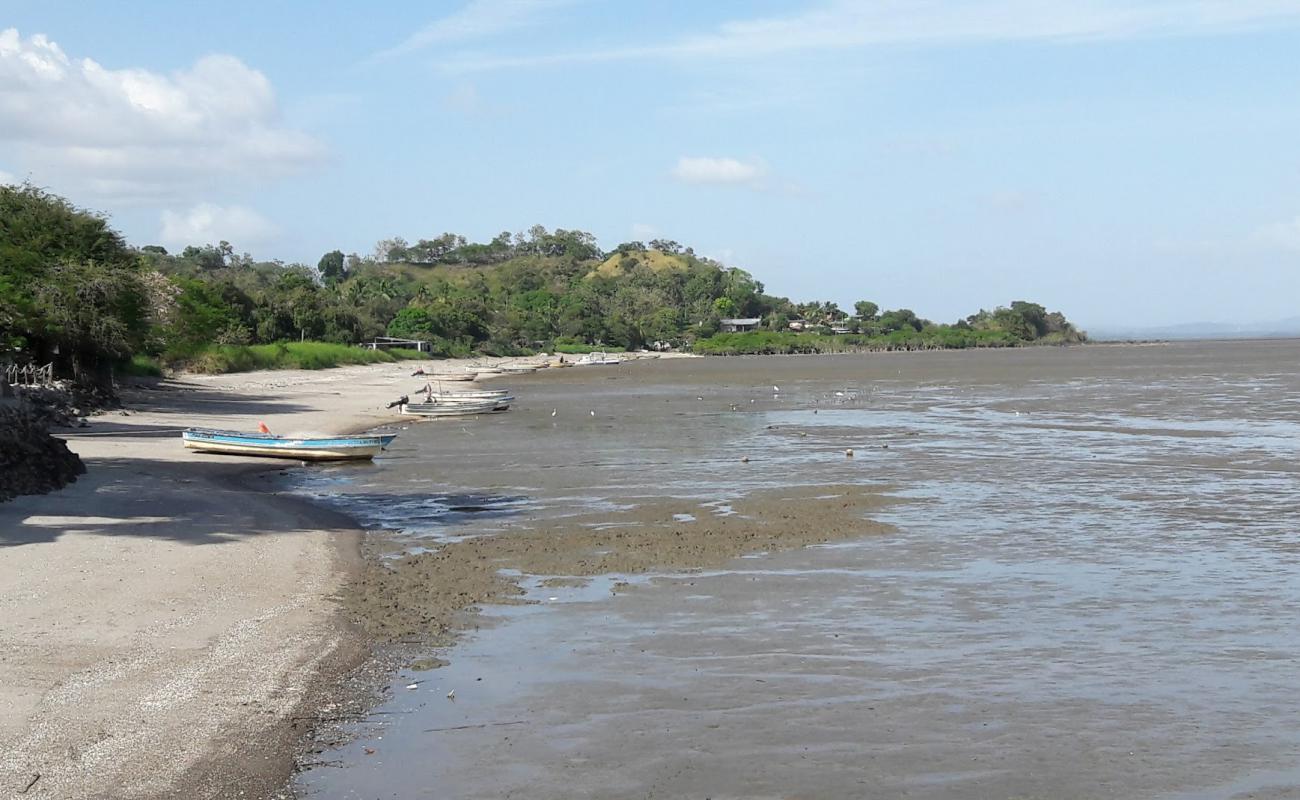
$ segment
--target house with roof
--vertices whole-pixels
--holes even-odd
[[[762,318],[724,318],[719,320],[720,330],[723,332],[745,332],[757,330],[762,321]]]

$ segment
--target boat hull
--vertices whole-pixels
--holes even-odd
[[[379,454],[396,436],[391,435],[347,437],[293,438],[224,431],[188,430],[183,433],[183,445],[187,448],[199,452],[312,461],[368,460]]]
[[[510,398],[477,401],[455,402],[414,403],[403,405],[401,413],[409,415],[428,417],[439,417],[466,416],[504,410],[508,408]]]

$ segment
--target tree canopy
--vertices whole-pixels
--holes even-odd
[[[859,337],[919,337],[938,346],[1002,345],[1083,340],[1062,314],[1021,300],[944,326],[923,319],[908,309],[883,310],[866,300],[855,303],[852,317],[830,301],[797,302],[766,294],[764,285],[744,270],[727,267],[669,239],[624,243],[606,254],[589,232],[535,226],[520,233],[502,232],[483,244],[450,232],[410,242],[400,236],[382,240],[367,257],[334,249],[324,253],[315,266],[256,260],[225,242],[192,244],[174,255],[156,244],[133,249],[101,218],[39,188],[2,186],[0,200],[0,345],[38,359],[56,358],[76,371],[143,353],[179,362],[214,345],[243,345],[305,339],[352,344],[382,335],[430,340],[436,353],[458,355],[474,352],[512,354],[567,346],[662,347],[691,345],[717,334],[722,317],[760,318],[764,330],[784,335],[791,320],[822,334],[849,332]]]

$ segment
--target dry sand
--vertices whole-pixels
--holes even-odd
[[[358,533],[348,520],[295,499],[258,491],[259,472],[282,463],[191,453],[180,446],[179,429],[196,425],[253,430],[261,420],[277,433],[336,432],[366,428],[394,418],[386,401],[415,388],[411,363],[323,370],[187,377],[128,392],[128,410],[94,417],[90,427],[70,432],[69,445],[85,459],[90,473],[62,492],[0,504],[0,793],[0,797],[107,798],[269,796],[280,790],[288,776],[298,733],[292,719],[327,679],[356,663],[365,654],[358,636],[342,623],[333,597],[356,567]]]

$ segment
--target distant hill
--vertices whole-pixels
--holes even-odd
[[[643,264],[656,273],[667,271],[678,272],[688,270],[690,263],[687,258],[681,255],[667,253],[657,250],[650,249],[634,252],[614,252],[592,272],[607,277],[616,277],[624,273],[627,267],[636,263]]]
[[[1164,326],[1104,326],[1099,328],[1089,327],[1089,336],[1093,341],[1154,340],[1160,339],[1177,340],[1206,339],[1281,338],[1300,337],[1300,316],[1270,322],[1241,324],[1237,323],[1195,322]]]

